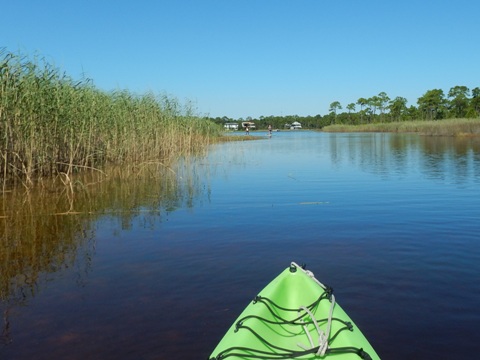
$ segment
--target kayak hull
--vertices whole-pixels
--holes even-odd
[[[210,360],[231,359],[306,359],[332,358],[341,360],[354,359],[380,359],[374,349],[352,320],[336,302],[331,289],[320,283],[312,273],[293,263],[266,286],[245,309],[230,328],[210,356]]]

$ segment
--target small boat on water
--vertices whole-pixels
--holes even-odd
[[[312,272],[293,262],[290,266],[267,285],[244,310],[223,337],[210,356],[209,360],[236,359],[248,360],[257,359],[334,359],[342,360],[353,359],[380,359],[367,339],[341,307],[336,302],[331,288],[319,282]]]

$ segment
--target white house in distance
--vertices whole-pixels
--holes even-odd
[[[285,128],[292,130],[301,129],[302,129],[301,123],[300,123],[296,121],[291,124],[285,124]]]
[[[236,130],[234,131],[238,130],[238,124],[236,123],[225,123],[224,126],[225,129],[230,130]]]
[[[254,122],[250,121],[246,121],[242,122],[242,128],[244,129],[248,127],[250,129],[254,130],[256,127]]]

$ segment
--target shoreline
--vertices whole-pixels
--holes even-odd
[[[480,119],[447,119],[445,120],[421,121],[393,122],[391,123],[378,123],[355,125],[346,125],[340,124],[325,126],[321,131],[328,132],[382,132],[405,133],[415,133],[427,136],[448,136],[471,137],[480,137]]]

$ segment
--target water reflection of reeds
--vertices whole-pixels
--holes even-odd
[[[193,198],[198,195],[198,181],[191,178],[195,176],[194,171],[182,169],[180,181],[179,171],[158,163],[149,163],[127,169],[119,168],[109,169],[106,173],[94,172],[79,175],[71,179],[71,184],[65,184],[58,179],[40,184],[37,188],[27,191],[23,188],[3,193],[0,197],[0,301],[8,306],[22,304],[37,293],[44,278],[67,267],[77,269],[82,283],[81,274],[87,274],[95,251],[95,221],[106,215],[117,217],[123,228],[128,228],[135,217],[143,216],[146,222],[162,217],[162,212],[172,211],[182,203],[186,203],[192,206]]]

